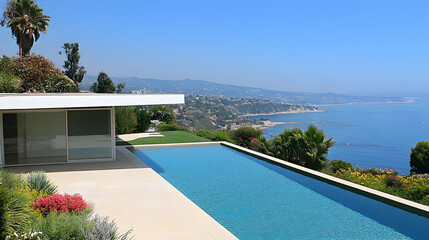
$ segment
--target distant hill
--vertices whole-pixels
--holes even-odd
[[[330,93],[311,93],[299,92],[279,91],[225,84],[216,83],[200,80],[168,80],[150,79],[131,77],[111,77],[115,84],[125,82],[126,86],[123,92],[140,91],[147,93],[172,93],[195,94],[206,96],[218,96],[261,99],[269,100],[274,102],[278,102],[294,104],[311,105],[334,104],[356,103],[363,102],[396,102],[405,101],[399,97],[356,96],[353,96]],[[87,75],[84,80],[80,85],[81,90],[89,90],[92,83],[96,81],[96,76]]]

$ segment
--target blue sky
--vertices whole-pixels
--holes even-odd
[[[67,1],[38,0],[39,4],[51,18],[51,25],[48,30],[34,46],[32,51],[50,59],[60,68],[65,58],[58,54],[64,42],[79,42],[81,50],[81,64],[85,66],[89,74],[94,75],[103,70],[111,76],[127,76],[175,80],[185,78],[279,90],[314,92],[332,92],[352,94],[394,94],[429,93],[429,0],[332,0],[258,1],[211,0],[188,1],[184,0],[122,1],[81,0]],[[0,27],[0,54],[16,55],[18,49],[9,29]],[[4,6],[4,0],[0,4]]]

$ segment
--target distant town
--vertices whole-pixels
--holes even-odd
[[[250,120],[247,116],[257,114],[289,113],[302,112],[315,112],[320,111],[317,107],[282,103],[274,103],[267,100],[243,98],[221,97],[212,97],[196,95],[187,95],[185,101],[185,105],[175,105],[171,106],[176,114],[178,124],[192,131],[200,129],[207,129],[214,130],[224,128],[229,128],[233,130],[243,126],[253,126],[257,128],[263,128],[271,126],[276,123],[272,123],[266,119],[262,119],[259,121]]]

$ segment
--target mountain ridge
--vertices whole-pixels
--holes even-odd
[[[112,81],[116,84],[124,82],[126,83],[124,90],[125,93],[129,93],[142,90],[142,93],[180,93],[190,95],[217,96],[260,99],[265,99],[270,101],[294,104],[311,105],[336,104],[358,103],[365,102],[402,102],[405,100],[400,97],[364,96],[356,96],[340,94],[330,92],[324,93],[299,92],[289,91],[282,91],[227,84],[211,82],[203,80],[194,80],[190,79],[178,80],[164,80],[148,78],[126,77],[111,77]],[[90,75],[86,75],[79,87],[83,90],[88,90],[92,84],[98,77]]]

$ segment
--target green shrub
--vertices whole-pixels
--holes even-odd
[[[135,108],[130,106],[122,106],[120,107],[116,107],[115,110],[115,115],[116,133],[119,134],[126,134],[131,133],[136,129],[138,124],[137,121],[137,117],[135,112]]]
[[[155,128],[159,131],[183,131],[184,129],[184,128],[175,123],[171,123],[173,124],[160,124]]]
[[[135,108],[135,113],[137,117],[137,122],[138,122],[136,131],[140,133],[143,132],[144,132],[149,128],[150,124],[150,117],[147,112],[147,111],[138,107]]]
[[[205,139],[210,139],[210,141],[213,137],[213,135],[212,131],[205,129],[202,129],[195,131],[194,134],[200,137],[207,138]]]
[[[411,174],[416,173],[418,174],[423,173],[429,173],[429,142],[428,142],[421,141],[416,144],[416,147],[412,148],[411,151],[410,159],[410,163],[411,171],[410,169]]]
[[[8,235],[15,233],[23,233],[26,231],[29,224],[34,217],[35,211],[30,208],[30,200],[26,194],[23,195],[25,182],[21,175],[11,173],[3,169],[0,169],[0,238],[3,239]]]
[[[175,114],[171,108],[165,105],[153,105],[147,109],[147,112],[151,119],[152,120],[158,120],[165,123],[169,124],[170,123],[174,123],[176,120]]]
[[[212,133],[212,137],[211,140],[216,141],[223,141],[232,142],[232,141],[229,137],[227,133],[223,130],[217,130]]]
[[[111,240],[121,240],[132,239],[130,236],[131,230],[122,235],[118,230],[118,227],[114,221],[110,221],[108,217],[102,217],[98,215],[94,215],[90,213],[77,214],[52,212],[45,217],[32,223],[31,227],[34,231],[43,233],[43,239],[77,239],[98,240],[102,239]]]
[[[54,183],[49,180],[46,175],[43,171],[32,171],[34,172],[30,172],[27,176],[27,185],[32,189],[36,190],[36,191],[45,193],[49,195],[52,195],[58,192],[57,187]]]
[[[79,92],[79,89],[77,85],[70,79],[67,76],[58,74],[54,74],[49,80],[44,83],[44,86],[45,92],[52,93],[64,93],[75,92]]]
[[[10,62],[11,62],[10,58],[5,55],[2,55],[0,58],[0,71],[1,71],[5,70],[10,69]]]
[[[342,169],[346,170],[349,169],[353,169],[353,165],[349,162],[344,161],[342,160],[336,159],[329,162],[330,163],[331,171],[334,173],[339,170]]]
[[[74,214],[52,212],[45,217],[39,220],[32,223],[31,228],[35,231],[42,232],[47,239],[85,239],[85,233],[91,231],[95,224],[89,220],[86,214]]]
[[[22,83],[23,81],[18,77],[14,75],[10,67],[10,58],[6,57],[7,56],[2,56],[0,59],[0,92],[3,93],[17,93],[22,92]]]
[[[364,174],[378,175],[385,174],[383,173],[388,172],[389,175],[393,176],[397,176],[398,174],[399,173],[395,170],[388,169],[384,170],[379,169],[375,168],[359,169],[361,168],[357,167],[357,170]]]
[[[13,74],[13,73],[5,71],[0,71],[0,92],[3,93],[17,93],[22,92],[22,80],[14,75]]]
[[[13,231],[11,228],[10,223],[8,223],[8,203],[10,202],[10,198],[8,195],[7,191],[0,187],[0,237],[4,237],[6,236]]]

